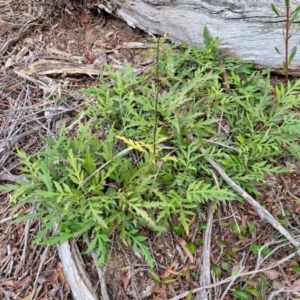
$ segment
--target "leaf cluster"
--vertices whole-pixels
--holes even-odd
[[[188,233],[191,220],[202,212],[200,206],[208,201],[214,201],[216,205],[223,201],[239,199],[219,177],[217,186],[205,155],[210,156],[224,167],[229,176],[250,193],[258,194],[257,184],[264,181],[267,175],[288,171],[277,162],[279,156],[299,158],[300,148],[298,141],[300,126],[298,115],[300,80],[287,86],[271,86],[269,72],[254,71],[249,64],[222,57],[217,50],[218,41],[205,32],[206,47],[198,49],[182,45],[163,45],[160,50],[159,79],[155,75],[155,69],[150,69],[147,73],[137,76],[130,65],[116,71],[109,66],[101,73],[99,86],[81,90],[98,101],[86,106],[86,123],[80,123],[75,136],[71,137],[64,129],[56,140],[45,138],[47,147],[41,152],[30,156],[19,150],[22,172],[27,181],[12,185],[1,186],[1,190],[13,191],[11,201],[20,207],[34,202],[35,212],[21,217],[42,219],[41,230],[35,240],[40,241],[50,234],[55,223],[58,231],[51,237],[47,237],[42,243],[55,243],[82,236],[90,237],[92,241],[87,251],[96,250],[99,256],[99,264],[104,264],[112,238],[117,237],[136,252],[140,251],[150,266],[154,265],[146,243],[148,230],[160,235],[174,219]],[[155,124],[155,101],[157,90],[157,80],[160,80],[156,145],[152,143]],[[223,81],[224,69],[219,62],[221,58],[224,63],[229,81]],[[207,154],[200,154],[200,147],[205,147]],[[229,83],[230,89],[225,88]]]

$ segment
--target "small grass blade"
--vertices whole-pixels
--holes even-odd
[[[272,2],[271,7],[271,8],[275,14],[279,17],[280,15],[277,10],[274,4]]]

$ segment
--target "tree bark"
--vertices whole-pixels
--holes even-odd
[[[282,73],[282,66],[285,50],[283,31],[285,26],[285,0],[182,0],[97,0],[98,6],[111,14],[121,18],[131,26],[153,33],[161,35],[168,33],[171,40],[176,41],[184,41],[191,45],[199,46],[203,45],[203,29],[206,24],[213,37],[221,38],[220,48],[229,56],[250,61],[260,68],[269,68],[276,72]],[[290,29],[291,37],[289,41],[290,50],[300,42],[299,36],[300,28],[298,17]],[[290,67],[290,74],[300,75],[300,48]],[[293,0],[291,4],[291,11],[300,5],[300,0]],[[275,4],[278,11],[282,17],[277,17],[271,8],[271,3]],[[279,49],[281,55],[275,51],[275,46]]]

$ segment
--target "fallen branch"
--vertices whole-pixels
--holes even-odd
[[[32,136],[35,133],[41,129],[41,126],[37,126],[32,129],[25,132],[15,137],[7,139],[3,141],[1,141],[0,146],[0,155],[4,155],[5,152],[8,152],[12,150],[12,149],[19,141],[28,136]]]
[[[204,235],[203,251],[202,256],[202,271],[200,279],[200,284],[201,286],[205,286],[211,284],[211,278],[210,274],[211,270],[210,266],[211,266],[210,258],[211,248],[211,241],[212,231],[213,217],[215,206],[214,202],[211,201],[209,208],[208,213],[206,228]],[[206,292],[208,291],[202,290],[204,291],[200,291],[195,297],[195,300],[206,300],[211,299],[210,291]]]
[[[87,275],[84,269],[83,264],[78,253],[75,242],[73,243],[71,249],[69,242],[65,242],[65,243],[57,245],[58,250],[61,261],[63,265],[64,271],[66,275],[67,280],[71,288],[74,300],[97,300],[99,299],[95,292]]]
[[[37,26],[39,20],[37,19],[32,19],[34,20],[30,20],[23,24],[23,25],[17,33],[13,35],[13,37],[8,40],[1,46],[0,51],[0,56],[2,56],[6,53],[10,46],[19,41],[26,33],[31,31],[32,27]]]
[[[103,268],[98,267],[98,259],[97,255],[95,251],[92,251],[91,254],[94,261],[94,263],[96,267],[100,283],[101,293],[102,299],[104,300],[108,300],[110,299],[108,293],[105,279],[103,270],[101,269]],[[88,247],[90,246],[90,241],[88,237],[86,240]]]
[[[258,214],[262,220],[266,220],[270,224],[286,238],[292,245],[298,249],[300,248],[300,243],[293,238],[290,234],[273,216],[269,211],[262,206],[252,197],[243,189],[233,181],[217,163],[210,157],[206,157],[207,160],[212,166],[228,184],[234,190],[253,207]],[[201,147],[200,150],[202,154],[206,153],[205,149]]]
[[[214,284],[196,288],[190,291],[185,292],[181,294],[170,299],[171,300],[178,300],[183,298],[187,296],[191,293],[193,294],[202,291],[202,290],[214,288],[232,281],[237,279],[237,277],[240,277],[247,276],[263,272],[274,268],[280,265],[289,260],[296,255],[300,254],[299,250],[285,257],[280,260],[275,262],[264,268],[263,269],[250,271],[238,274],[239,275],[231,276]]]

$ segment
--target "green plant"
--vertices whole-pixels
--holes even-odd
[[[293,60],[295,56],[297,51],[297,47],[295,45],[289,53],[289,40],[291,36],[290,35],[289,31],[291,26],[295,21],[299,14],[300,10],[300,6],[299,6],[291,12],[290,11],[290,0],[284,0],[285,2],[285,10],[286,8],[285,15],[286,18],[285,23],[285,31],[283,35],[284,36],[285,52],[285,59],[283,62],[283,69],[285,76],[287,85],[289,78],[289,66],[290,64]],[[274,13],[279,17],[280,17],[280,15],[275,5],[272,2],[271,7]],[[276,52],[280,54],[281,54],[278,48],[276,46],[275,48]]]
[[[269,255],[272,251],[273,250],[269,247],[264,247],[259,245],[255,243],[254,242],[251,246],[251,250],[255,253],[258,253],[259,252],[261,248],[263,248],[262,253],[262,254],[266,256],[267,255]]]
[[[224,167],[229,176],[250,193],[259,194],[257,183],[264,182],[266,175],[291,171],[275,161],[279,155],[288,159],[299,158],[300,148],[298,141],[300,126],[299,114],[293,109],[300,106],[300,81],[284,86],[272,87],[268,72],[255,71],[248,63],[224,58],[231,89],[226,92],[222,78],[223,70],[218,62],[222,55],[217,51],[217,41],[211,37],[206,29],[205,33],[206,47],[200,49],[181,45],[161,45],[159,70],[160,88],[158,94],[156,68],[151,69],[142,76],[137,76],[132,68],[127,66],[120,70],[115,70],[109,66],[101,73],[99,86],[82,90],[82,92],[97,99],[96,103],[86,104],[86,120],[78,126],[76,134],[71,137],[63,128],[56,141],[45,137],[45,150],[31,156],[19,150],[21,171],[27,180],[14,185],[1,185],[0,190],[12,191],[11,201],[18,207],[34,203],[35,211],[22,216],[19,220],[35,218],[41,220],[41,229],[34,241],[51,244],[79,237],[90,237],[92,242],[86,252],[95,249],[99,256],[99,264],[104,264],[112,238],[118,238],[135,252],[141,252],[148,264],[153,268],[153,262],[147,244],[146,228],[158,235],[170,225],[176,230],[181,227],[187,234],[193,217],[202,213],[201,204],[211,200],[217,204],[223,201],[240,199],[220,178],[219,187],[215,186],[210,166],[199,148],[205,147],[206,153]],[[54,223],[58,226],[57,231],[51,236]],[[157,125],[155,143],[152,133]]]

